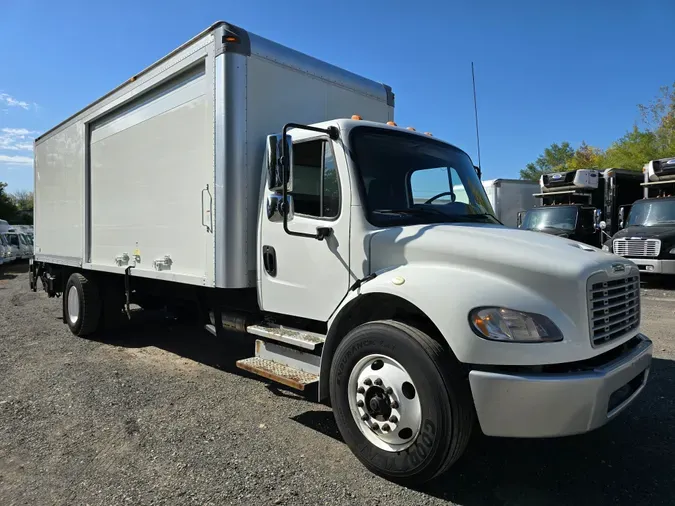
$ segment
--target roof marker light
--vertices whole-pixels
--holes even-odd
[[[397,126],[397,124],[393,121],[388,121],[386,124],[390,126]]]
[[[352,115],[351,119],[354,120],[362,120],[362,117],[360,115],[354,114],[356,115]]]
[[[409,127],[411,126],[407,127],[407,130],[414,131],[415,131],[417,130],[413,127]]]

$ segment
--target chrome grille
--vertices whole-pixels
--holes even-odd
[[[606,343],[618,338],[639,327],[640,317],[640,307],[639,276],[636,269],[632,269],[629,276],[616,279],[610,279],[605,275],[596,275],[589,280],[589,308],[590,330],[591,339],[594,346]]]
[[[657,239],[629,239],[621,238],[613,241],[613,252],[618,255],[628,257],[656,257],[660,254],[661,241]]]

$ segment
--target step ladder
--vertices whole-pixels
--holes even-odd
[[[251,373],[270,379],[294,389],[302,391],[310,385],[318,383],[320,367],[320,353],[325,339],[324,335],[297,329],[270,324],[247,325],[247,333],[262,338],[255,341],[255,356],[237,361],[236,366]]]

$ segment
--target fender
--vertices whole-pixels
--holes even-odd
[[[375,277],[348,294],[328,321],[328,331],[321,358],[321,373],[320,394],[327,392],[327,380],[334,351],[344,335],[337,331],[343,318],[349,317],[352,309],[357,306],[359,299],[370,294],[383,294],[392,296],[418,309],[436,326],[459,361],[468,364],[507,365],[538,365],[579,360],[588,357],[589,342],[578,338],[580,332],[587,336],[587,330],[578,328],[578,324],[561,308],[531,288],[500,275],[469,268],[431,262],[409,264],[377,271]],[[547,315],[560,329],[564,337],[563,341],[552,343],[514,343],[490,341],[477,336],[469,326],[469,311],[479,306],[494,306]],[[571,301],[572,308],[579,301]]]

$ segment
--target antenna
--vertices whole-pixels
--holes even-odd
[[[473,91],[474,107],[475,117],[476,133],[477,143],[479,178],[481,175],[481,161],[480,148],[479,131],[478,116],[477,107],[476,90],[475,79],[474,64],[472,61],[471,66],[472,73]]]

